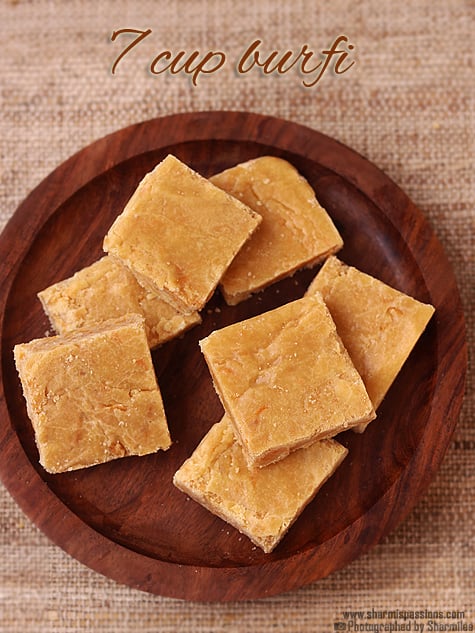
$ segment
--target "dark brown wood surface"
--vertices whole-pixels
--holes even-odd
[[[425,490],[442,459],[455,426],[463,395],[466,364],[464,319],[456,283],[446,255],[423,214],[387,176],[361,156],[336,141],[306,127],[267,116],[235,112],[202,112],[176,115],[148,121],[123,129],[85,148],[57,168],[22,203],[0,237],[0,324],[1,330],[0,477],[23,510],[56,544],[90,567],[122,583],[154,593],[193,600],[223,601],[259,598],[296,588],[340,569],[375,544],[402,520]],[[13,345],[43,336],[50,327],[35,293],[100,258],[103,236],[140,181],[167,153],[172,153],[206,176],[255,156],[271,154],[286,158],[308,179],[345,239],[341,259],[436,307],[436,313],[381,406],[378,417],[361,436],[348,431],[338,437],[351,451],[338,472],[328,481],[272,554],[264,554],[244,537],[173,487],[172,476],[210,427],[223,413],[197,342],[214,329],[270,309],[302,295],[317,269],[302,271],[235,307],[228,307],[217,292],[203,312],[203,324],[152,354],[174,442],[171,450],[144,457],[130,457],[72,473],[48,475],[40,465],[12,354]]]

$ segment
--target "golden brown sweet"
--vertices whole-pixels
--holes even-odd
[[[307,290],[307,295],[317,292],[322,295],[336,324],[337,331],[349,353],[366,386],[367,390],[375,409],[378,407],[434,312],[433,306],[422,303],[373,277],[343,263],[335,257],[329,257]],[[360,431],[364,430],[365,424],[354,429]]]
[[[104,250],[117,257],[132,270],[140,283],[161,297],[182,312],[189,313],[201,309],[213,292],[225,271],[239,250],[260,222],[260,217],[245,205],[211,183],[170,154],[148,174],[144,178],[122,212],[115,221],[104,239]]]
[[[310,185],[288,161],[272,156],[263,156],[235,166],[210,178],[211,182],[239,199],[262,216],[262,222],[235,258],[221,280],[220,287],[227,303],[234,305],[247,298],[250,294],[260,290],[303,267],[312,266],[342,247],[343,241],[327,212],[320,206]]]
[[[237,441],[229,418],[225,415],[220,422],[213,426],[191,456],[180,468],[174,476],[174,484],[206,508],[232,525],[267,553],[272,551],[323,484],[334,472],[346,456],[347,449],[334,440],[323,440],[296,451],[281,461],[263,468],[249,468],[240,445]]]
[[[155,377],[142,319],[137,314],[107,322],[98,328],[78,330],[66,335],[43,338],[14,346],[14,356],[40,456],[40,462],[48,472],[57,473],[90,466],[128,455],[142,455],[170,447],[170,438],[160,392]]]
[[[184,332],[201,321],[200,315],[196,312],[186,316],[139,284],[131,272],[117,260],[109,256],[105,256],[91,265],[78,271],[71,277],[46,288],[38,294],[44,309],[56,333],[63,334],[79,328],[93,326],[106,320],[134,313],[143,315],[148,342],[151,348],[160,345]]]
[[[334,323],[320,295],[316,294],[289,303],[271,311],[213,332],[199,343],[210,370],[216,390],[233,424],[250,466],[264,466],[283,458],[291,451],[375,418],[374,410],[361,379],[336,332]]]

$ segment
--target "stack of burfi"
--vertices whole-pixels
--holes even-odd
[[[57,335],[15,346],[14,354],[43,467],[53,473],[85,467],[127,455],[142,455],[170,447],[171,440],[150,351],[201,321],[200,313],[218,286],[227,304],[234,305],[300,269],[326,260],[303,298],[213,332],[199,342],[225,413],[173,476],[174,485],[245,534],[266,553],[272,551],[319,489],[340,465],[349,451],[334,438],[348,428],[361,432],[375,418],[377,408],[430,319],[434,309],[339,261],[335,255],[344,242],[307,181],[284,159],[268,156],[253,159],[205,179],[171,154],[146,175],[103,239],[104,257],[70,277],[43,290],[38,295]]]

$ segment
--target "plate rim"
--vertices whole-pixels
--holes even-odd
[[[457,319],[461,341],[462,370],[459,374],[456,393],[451,403],[444,403],[444,411],[450,411],[443,441],[424,469],[424,476],[412,485],[416,491],[409,500],[401,493],[415,467],[424,457],[425,441],[430,429],[425,429],[420,443],[399,476],[375,504],[335,536],[316,547],[309,547],[288,557],[255,565],[232,567],[215,567],[177,564],[149,557],[113,541],[90,526],[70,509],[47,485],[26,455],[11,422],[3,386],[3,365],[0,363],[0,453],[5,456],[0,461],[0,479],[20,507],[48,538],[88,567],[122,584],[160,595],[197,601],[208,601],[206,584],[212,582],[216,589],[216,602],[256,599],[295,589],[339,569],[367,551],[400,523],[425,491],[441,463],[456,425],[462,404],[467,366],[467,347],[462,303],[452,267],[442,246],[425,216],[391,178],[358,152],[335,139],[304,125],[269,115],[233,110],[204,110],[166,115],[131,124],[90,143],[61,163],[34,188],[17,208],[0,235],[0,330],[3,334],[4,310],[15,275],[25,251],[8,248],[12,240],[30,245],[36,233],[63,202],[91,180],[130,158],[171,145],[192,141],[224,140],[238,142],[254,142],[301,155],[311,160],[315,146],[323,143],[327,152],[318,162],[348,180],[367,197],[368,186],[381,188],[378,207],[397,229],[412,254],[415,239],[430,243],[438,254],[432,263],[446,275],[444,286],[437,295],[441,302],[450,296]],[[417,236],[410,233],[411,229],[397,224],[394,215],[401,200],[421,219]],[[327,552],[338,550],[340,565],[314,573],[319,548],[324,546]],[[57,535],[57,520],[74,528],[87,542],[86,549],[68,541],[63,532]],[[73,173],[78,160],[91,155],[97,161],[88,161],[91,167],[75,175],[74,189],[63,188],[66,175]],[[450,368],[450,359],[441,359],[438,346],[436,385]],[[37,216],[29,216],[29,206],[47,191],[53,199],[41,204]],[[49,501],[47,511],[31,502],[32,487]],[[399,498],[397,517],[387,506],[389,498]],[[300,139],[298,150],[285,138],[289,130]],[[166,577],[171,566],[175,579],[173,588],[161,578],[161,572]],[[397,193],[397,201],[383,199],[386,187]],[[204,119],[212,122],[214,134],[211,138],[206,127],[198,124]],[[268,586],[267,579],[277,574],[283,577],[278,585]],[[13,457],[20,467],[14,474],[7,468]],[[441,404],[439,391],[435,388],[432,408]],[[363,532],[363,519],[371,518],[372,530]],[[117,562],[126,560],[126,573],[117,568]],[[350,170],[345,159],[350,153],[353,159]],[[120,136],[122,140],[111,154],[111,148]],[[3,335],[0,339],[0,352],[3,358]],[[160,131],[159,141],[150,131]],[[358,541],[358,552],[354,554],[355,537]],[[271,126],[273,139],[266,142]],[[281,140],[276,142],[276,126]],[[256,585],[256,567],[260,576]],[[421,269],[421,274],[426,282],[425,271]],[[375,519],[385,517],[383,523]]]

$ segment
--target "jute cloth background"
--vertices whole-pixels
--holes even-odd
[[[208,1],[42,0],[0,0],[0,140],[0,221],[2,227],[28,192],[63,160],[97,138],[138,121],[172,113],[208,109],[246,110],[279,116],[318,129],[363,153],[398,183],[430,219],[453,264],[465,306],[469,342],[473,352],[475,190],[474,67],[475,3],[467,0],[444,0],[397,3],[385,0],[284,1],[212,0]],[[442,467],[429,490],[404,523],[375,548],[343,570],[302,589],[270,599],[240,604],[195,604],[146,594],[114,583],[73,560],[32,525],[5,490],[0,486],[0,632],[78,631],[145,632],[271,631],[330,632],[347,610],[464,610],[464,624],[475,624],[474,510],[475,506],[475,407],[472,371],[460,421]],[[253,71],[241,76],[229,64],[216,73],[201,76],[196,87],[185,75],[151,75],[146,66],[160,50],[222,50],[234,61],[254,39],[261,39],[263,50],[299,50],[304,43],[318,52],[343,32],[354,45],[355,65],[343,75],[327,74],[318,85],[306,89],[297,70],[278,77]],[[152,29],[152,35],[111,73],[111,65],[123,46],[109,41],[113,30],[124,28]]]

